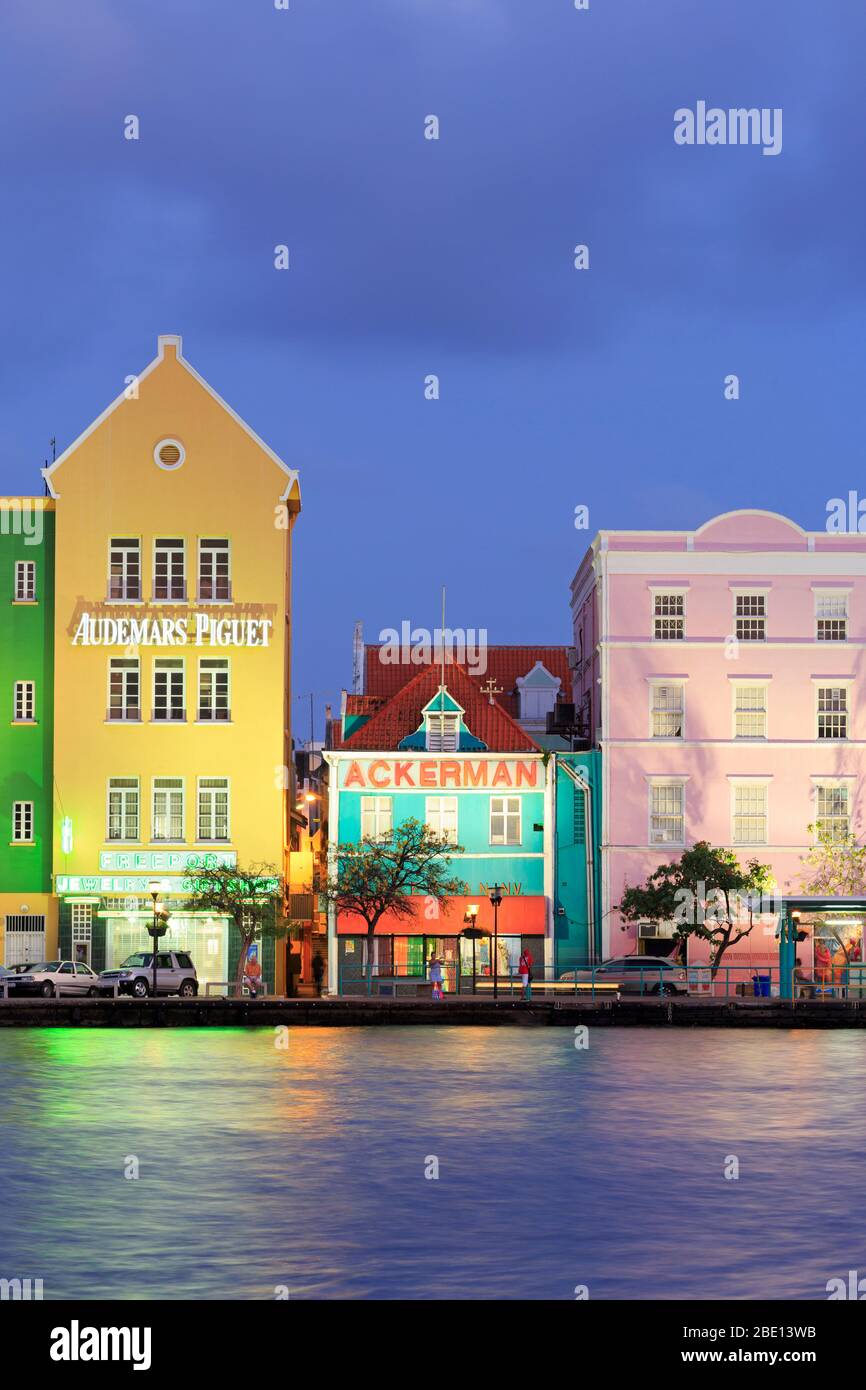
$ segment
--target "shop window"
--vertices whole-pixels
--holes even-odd
[[[141,719],[140,700],[140,665],[137,658],[111,658],[109,664],[109,706],[107,714],[108,721],[137,721]]]
[[[108,596],[109,600],[137,601],[141,599],[141,565],[140,540],[133,538],[117,538],[110,541]]]
[[[202,539],[199,543],[198,597],[200,601],[217,601],[226,602],[231,600],[230,545],[228,539]]]
[[[521,799],[517,797],[490,797],[490,845],[519,845],[521,841]]]
[[[154,567],[153,596],[155,600],[170,601],[185,601],[187,596],[185,569],[185,551],[183,539],[161,539],[154,541]]]
[[[108,785],[108,814],[107,837],[108,841],[138,841],[140,832],[140,816],[139,783],[137,778],[111,778]]]

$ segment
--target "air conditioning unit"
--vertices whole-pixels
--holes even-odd
[[[672,923],[642,923],[638,924],[638,939],[669,939],[673,937],[674,933],[674,928]]]

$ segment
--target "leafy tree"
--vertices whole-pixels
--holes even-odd
[[[732,850],[712,847],[707,841],[699,841],[675,862],[661,865],[649,875],[643,887],[625,887],[619,907],[620,915],[627,921],[673,922],[675,939],[682,941],[691,936],[710,942],[711,979],[715,978],[725,952],[753,931],[755,899],[770,892],[773,886],[770,866],[751,858],[743,868]],[[743,914],[748,919],[748,926],[743,925]]]
[[[372,993],[373,943],[377,924],[386,912],[406,921],[415,917],[416,909],[411,896],[430,898],[443,908],[449,897],[465,894],[469,889],[463,880],[452,874],[450,859],[463,852],[463,847],[436,833],[415,818],[408,818],[392,831],[379,836],[365,836],[358,842],[337,844],[333,849],[330,874],[313,886],[338,912],[356,915],[365,921],[367,938],[367,992]]]
[[[229,918],[241,939],[235,987],[237,998],[242,996],[244,971],[250,947],[262,938],[285,939],[294,924],[284,913],[285,881],[272,864],[256,863],[246,867],[207,863],[189,873],[185,909]]]
[[[834,832],[829,825],[821,822],[807,826],[814,843],[800,861],[804,866],[801,876],[805,889],[811,893],[832,896],[860,896],[866,894],[866,846],[859,844],[853,833]]]

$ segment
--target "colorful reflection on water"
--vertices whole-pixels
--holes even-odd
[[[1,1030],[2,1122],[0,1129],[0,1276],[43,1278],[46,1298],[268,1298],[283,1284],[294,1298],[573,1298],[575,1285],[588,1285],[591,1298],[822,1298],[828,1278],[866,1267],[866,1218],[860,1198],[866,1131],[866,1037],[858,1032],[591,1030],[588,1050],[576,1050],[571,1030],[441,1028],[293,1029],[283,1051],[271,1030]],[[739,1159],[739,1180],[723,1177],[730,1155]],[[140,1178],[123,1177],[135,1157]],[[439,1180],[424,1178],[436,1157]]]

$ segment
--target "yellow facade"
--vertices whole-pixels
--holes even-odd
[[[184,361],[179,338],[160,338],[158,356],[116,403],[45,473],[56,502],[55,698],[55,886],[70,901],[93,899],[93,876],[110,874],[96,886],[101,908],[143,896],[135,876],[160,879],[168,898],[180,885],[179,856],[217,851],[233,853],[240,864],[269,863],[284,872],[288,787],[291,527],[299,506],[298,480]],[[228,661],[229,719],[199,719],[203,662]],[[139,794],[138,836],[132,819],[109,815],[109,782],[137,782]],[[165,546],[156,557],[157,540],[182,542],[184,598],[178,597],[180,580],[165,581]],[[182,787],[182,828],[163,814],[158,778]],[[138,662],[140,718],[117,718],[119,688],[122,711],[134,714],[135,686],[124,685],[122,661]],[[166,681],[183,681],[183,718],[164,718]],[[227,542],[229,578],[214,582],[213,552],[200,542]],[[214,811],[207,779],[227,788],[227,828]],[[150,872],[152,854],[170,854],[167,872]],[[283,952],[277,948],[277,989],[283,981]],[[141,599],[134,595],[137,544]],[[167,677],[162,661],[183,662]],[[202,796],[210,809],[203,821],[198,815]],[[176,713],[179,686],[171,685]]]

